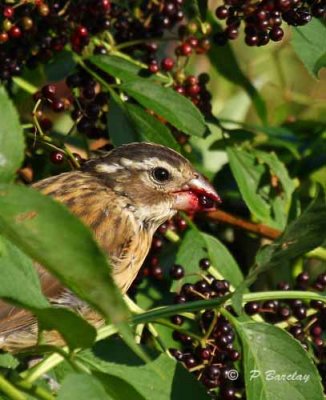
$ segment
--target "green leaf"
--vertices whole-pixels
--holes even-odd
[[[233,295],[232,302],[239,314],[242,302],[242,296],[246,289],[257,279],[258,275],[272,268],[283,268],[291,261],[324,244],[325,240],[326,224],[326,202],[324,193],[321,189],[318,195],[301,215],[296,220],[292,221],[281,236],[271,244],[263,247],[259,250],[256,256],[255,265],[250,271],[244,282],[239,285]]]
[[[247,151],[240,148],[227,147],[227,152],[229,159],[230,167],[238,185],[240,191],[249,209],[258,219],[271,226],[280,229],[284,229],[287,221],[287,217],[291,204],[292,195],[295,189],[294,181],[290,178],[284,165],[273,152],[269,154],[265,152],[256,150]]]
[[[125,380],[120,377],[115,376],[99,372],[93,372],[93,374],[101,383],[105,389],[112,399],[119,400],[127,399],[138,400],[147,400],[142,396],[141,396],[137,390]]]
[[[152,362],[145,365],[138,365],[132,366],[115,362],[105,361],[89,352],[84,352],[80,357],[85,364],[92,370],[115,376],[119,378],[126,377],[128,384],[132,386],[144,399],[151,400],[154,398],[158,400],[178,400],[184,398],[192,398],[198,400],[208,400],[209,398],[204,387],[179,363],[169,357],[165,354],[162,354]]]
[[[208,56],[213,67],[225,78],[231,82],[243,88],[251,99],[258,115],[264,124],[267,120],[267,108],[264,100],[250,81],[242,71],[231,46],[228,44],[224,46],[218,46],[213,44],[208,54]],[[209,21],[212,24],[214,31],[219,31],[220,29],[218,24],[211,14]]]
[[[225,150],[226,144],[230,145],[234,143],[241,143],[246,141],[250,141],[254,138],[254,133],[248,130],[242,129],[232,129],[228,130],[227,131],[228,137],[226,138],[223,137],[215,141],[210,145],[209,149],[212,150]]]
[[[225,246],[216,238],[212,236],[205,233],[201,233],[201,234],[205,241],[207,248],[208,253],[208,257],[215,268],[220,274],[234,286],[237,287],[243,280],[243,276],[241,271],[237,263],[231,254]]]
[[[120,86],[122,90],[135,99],[143,106],[153,111],[165,119],[178,129],[190,135],[201,137],[205,134],[206,130],[205,122],[203,116],[197,108],[193,105],[191,101],[187,99],[170,88],[164,87],[156,83],[144,79],[142,80],[136,80],[127,82]]]
[[[206,130],[206,128],[203,116],[191,101],[180,95],[171,89],[162,86],[156,82],[159,78],[150,77],[145,79],[141,75],[143,69],[130,62],[118,56],[97,55],[89,58],[92,63],[104,71],[120,79],[124,82],[120,87],[145,107],[151,109],[164,118],[177,128],[191,135],[202,137]]]
[[[20,124],[17,112],[3,85],[0,89],[0,107],[2,115],[0,122],[0,182],[9,182],[14,179],[17,169],[21,166],[24,155],[24,141],[22,128]]]
[[[243,346],[243,361],[245,377],[246,395],[248,400],[296,399],[305,400],[323,400],[323,391],[319,374],[315,365],[300,343],[284,330],[270,324],[254,322],[242,322],[235,325]]]
[[[326,67],[326,51],[316,62],[313,69],[313,73],[318,77],[318,74],[320,70],[321,69],[325,67]]]
[[[115,399],[108,395],[105,390],[101,383],[94,377],[90,375],[86,374],[79,374],[75,373],[73,374],[69,374],[64,380],[62,386],[59,391],[58,396],[58,400],[70,400],[74,399],[83,400],[88,400],[92,399],[101,400],[110,400]]]
[[[0,271],[1,275],[0,288],[0,297],[3,298],[31,311],[39,320],[41,329],[51,330],[55,329],[59,331],[71,349],[78,348],[85,348],[92,345],[96,337],[96,330],[78,315],[66,309],[60,309],[52,307],[42,293],[37,274],[31,260],[12,244],[0,236]],[[24,286],[24,290],[20,289]]]
[[[73,52],[65,50],[55,54],[53,58],[44,66],[45,73],[48,81],[59,81],[64,79],[75,69],[76,63],[73,57]]]
[[[195,18],[200,19],[198,20],[204,21],[206,20],[208,3],[208,0],[189,0],[185,2],[184,7],[185,11],[187,15],[190,19]]]
[[[19,363],[18,359],[13,356],[12,354],[8,353],[3,353],[1,354],[0,355],[0,368],[2,368],[15,369],[19,364]]]
[[[312,250],[322,245],[325,240],[326,224],[326,205],[325,194],[321,189],[320,192],[312,202],[301,215],[301,216],[289,224],[283,235],[272,244],[271,247],[273,251],[269,263],[281,263],[286,260],[291,260]]]
[[[311,75],[318,77],[319,70],[326,65],[325,63],[326,43],[325,39],[326,35],[326,27],[323,21],[316,18],[313,18],[310,23],[300,27],[294,28],[292,34],[292,44],[295,51]]]
[[[215,238],[196,229],[192,229],[187,232],[182,241],[178,250],[175,263],[183,266],[185,270],[186,274],[185,278],[172,283],[171,291],[178,291],[184,282],[191,283],[196,282],[199,278],[200,269],[199,267],[199,263],[202,258],[209,258],[214,268],[226,279],[234,286],[238,286],[243,279],[242,274],[236,262],[224,245]]]
[[[277,178],[277,188],[281,188],[282,193],[278,195],[271,199],[271,204],[273,216],[276,221],[278,226],[283,229],[286,225],[287,221],[287,215],[290,209],[292,197],[292,195],[296,187],[295,183],[290,177],[287,170],[282,162],[278,158],[274,152],[267,153],[267,152],[255,150],[254,153],[258,161],[267,165],[269,169],[269,173],[273,176]]]
[[[257,275],[272,268],[282,267],[290,261],[320,246],[322,246],[325,240],[326,224],[326,202],[324,193],[321,189],[318,195],[300,216],[296,220],[292,221],[281,236],[271,244],[262,248],[256,255],[256,264],[255,268],[251,270],[246,280],[247,284],[251,284],[256,279]]]
[[[129,314],[120,292],[116,286],[110,273],[110,267],[106,257],[95,242],[91,233],[84,224],[69,212],[64,206],[32,189],[21,186],[16,186],[1,184],[0,189],[0,231],[19,248],[46,268],[66,286],[76,293],[81,299],[85,300],[102,313],[106,319],[116,324],[124,339],[140,356],[145,356],[135,343],[130,329],[126,322]]]
[[[60,332],[70,349],[89,348],[94,342],[96,338],[96,329],[81,317],[70,310],[63,308],[48,307],[43,309],[30,308],[31,312],[37,317],[39,324],[41,330],[52,330],[54,329]]]
[[[258,163],[256,158],[253,154],[239,148],[228,147],[227,152],[231,169],[245,202],[252,213],[259,219],[263,221],[269,221],[270,213],[270,206],[267,199],[268,193],[264,192],[265,196],[263,198],[259,192],[261,180],[266,170],[264,166]]]
[[[158,119],[154,117],[147,112],[139,106],[132,104],[126,104],[126,108],[128,112],[129,117],[133,125],[139,136],[143,141],[157,143],[174,149],[175,150],[180,152],[180,147],[167,126],[158,121]]]
[[[109,273],[110,269],[105,256],[100,250],[86,227],[62,205],[32,189],[20,186],[0,185],[0,229],[8,238],[30,256],[47,268],[68,287],[114,321],[120,320],[128,315],[120,293],[114,284],[112,278]]]
[[[3,237],[0,236],[0,272],[1,276],[0,285],[0,297],[3,298],[11,299],[25,306],[38,308],[47,307],[50,305],[42,293],[37,273],[30,258],[29,258],[16,247]],[[23,285],[24,290],[21,289]]]
[[[110,99],[108,117],[108,127],[109,135],[111,139],[114,146],[119,146],[123,144],[130,143],[138,141],[137,135],[129,120],[126,108],[123,102],[116,93],[112,91]]]
[[[207,253],[206,244],[204,238],[200,235],[199,231],[194,229],[189,229],[186,233],[178,249],[176,258],[175,263],[183,266],[185,270],[185,278],[177,281],[173,281],[171,288],[172,291],[179,291],[181,287],[186,280],[188,284],[189,283],[194,283],[198,280],[200,271],[199,266],[199,261],[203,258],[207,258]]]
[[[94,55],[90,57],[89,56],[88,60],[102,70],[111,75],[123,81],[129,81],[140,80],[144,79],[144,76],[147,71],[143,68],[125,59],[120,56],[112,55]],[[160,76],[156,75],[150,75],[144,80],[154,80],[158,81],[163,80]]]

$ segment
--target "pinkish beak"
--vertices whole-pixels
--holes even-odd
[[[178,210],[195,212],[198,211],[207,210],[208,211],[216,208],[216,203],[221,203],[221,199],[211,184],[201,175],[197,174],[197,176],[189,181],[181,190],[173,193],[174,197],[175,197],[174,208]]]

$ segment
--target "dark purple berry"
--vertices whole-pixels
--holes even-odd
[[[57,90],[56,86],[51,84],[49,85],[43,86],[42,91],[42,95],[47,99],[53,100],[55,97]]]
[[[178,361],[182,361],[183,359],[183,355],[182,351],[181,351],[177,349],[172,348],[170,349],[169,350],[169,351],[174,358]]]
[[[270,39],[276,42],[282,40],[284,33],[283,29],[277,26],[278,27],[273,27],[269,33],[269,35]]]
[[[221,20],[225,19],[229,16],[229,12],[227,7],[223,6],[218,6],[215,12],[216,17]]]
[[[180,315],[175,315],[171,317],[171,322],[176,325],[180,326],[182,325],[184,321],[184,317]]]
[[[245,312],[249,315],[253,315],[259,312],[260,308],[260,307],[259,303],[255,302],[248,302],[250,303],[246,303],[245,308]]]
[[[51,107],[54,112],[60,112],[64,111],[65,107],[64,102],[62,100],[58,99],[54,99],[51,104]]]
[[[209,259],[205,258],[204,258],[200,260],[199,265],[201,269],[207,271],[211,264]]]
[[[185,273],[184,268],[180,265],[174,264],[170,270],[170,277],[175,280],[178,280],[183,278]]]

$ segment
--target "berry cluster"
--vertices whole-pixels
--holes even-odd
[[[74,100],[72,106],[71,117],[76,123],[78,132],[85,135],[91,139],[96,139],[102,137],[107,137],[107,116],[106,116],[108,109],[108,94],[102,91],[100,86],[88,73],[81,69],[66,78],[66,83],[74,95]]]
[[[110,33],[113,44],[134,40],[145,40],[151,37],[161,37],[166,29],[171,29],[185,17],[181,8],[183,0],[144,3],[135,14],[127,5],[111,4],[111,0],[92,0],[68,2],[64,0],[55,1],[49,0],[36,0],[32,2],[6,2],[0,5],[0,57],[4,62],[0,75],[0,80],[6,81],[12,76],[19,75],[25,65],[31,68],[40,63],[45,63],[54,57],[55,53],[61,52],[68,44],[74,52],[81,53],[96,35]],[[92,45],[90,50],[99,53],[103,52],[103,47]],[[138,46],[133,46],[130,51],[138,50]]]
[[[297,26],[301,26],[306,24],[311,21],[312,17],[323,18],[326,13],[326,4],[324,0],[313,0],[309,1],[301,0],[262,0],[254,4],[237,0],[224,0],[224,4],[218,7],[215,12],[216,17],[220,20],[225,20],[225,30],[215,35],[215,42],[219,45],[223,45],[229,40],[235,39],[239,36],[241,22],[244,24],[245,38],[246,44],[250,46],[262,46],[267,44],[270,40],[276,42],[283,40],[284,32],[281,26],[284,20],[288,25]]]
[[[320,360],[320,368],[325,368],[326,356],[325,342],[323,336],[326,331],[326,306],[321,302],[313,300],[309,303],[306,303],[301,300],[298,299],[294,300],[282,301],[274,300],[261,303],[255,302],[247,303],[244,310],[250,315],[260,313],[268,323],[286,323],[287,329],[296,339],[300,341],[305,349],[312,349],[314,353],[315,358]],[[323,292],[326,288],[326,273],[321,273],[312,281],[308,273],[304,272],[297,276],[294,289],[301,290],[313,290]],[[291,286],[286,282],[281,282],[277,285],[279,290],[290,290]],[[326,381],[324,383],[326,389]]]
[[[233,345],[235,334],[231,326],[224,316],[211,310],[206,310],[198,315],[198,325],[206,344],[203,348],[203,341],[199,342],[181,329],[186,319],[180,315],[176,315],[171,318],[172,323],[179,327],[173,333],[173,338],[181,345],[181,349],[171,349],[171,354],[188,369],[211,391],[218,387],[221,398],[225,400],[239,398],[243,392],[243,388],[241,378],[232,383],[229,378],[228,371],[236,369],[233,363],[241,358],[241,354]],[[325,377],[326,363],[326,350],[324,336],[326,332],[326,305],[319,301],[313,301],[306,303],[298,299],[285,301],[271,300],[260,303],[256,302],[246,303],[245,310],[248,315],[260,314],[267,322],[275,324],[286,323],[286,329],[298,340],[307,351],[312,351],[317,362],[317,366],[322,376]],[[192,301],[224,296],[229,293],[229,281],[214,279],[210,274],[206,274],[202,279],[193,284],[186,283],[182,286],[181,290],[175,297],[175,303],[180,304]],[[304,272],[297,277],[294,289],[301,290],[315,290],[323,292],[326,288],[326,273],[320,274],[312,283],[308,273]],[[184,277],[184,269],[178,265],[174,265],[171,269],[171,278],[179,279]],[[198,267],[205,271],[210,267],[209,259],[202,259]],[[278,290],[290,290],[290,285],[281,281],[278,285]],[[326,389],[326,382],[324,377],[323,382]]]
[[[234,345],[235,333],[232,327],[225,317],[218,313],[212,310],[203,310],[197,315],[198,327],[203,338],[200,342],[182,329],[185,322],[185,317],[178,315],[171,316],[171,322],[180,328],[173,331],[173,339],[179,343],[179,349],[170,349],[171,354],[179,361],[203,383],[213,395],[214,389],[219,388],[222,399],[229,400],[239,398],[243,390],[240,379],[233,382],[229,376],[230,370],[236,370],[234,363],[240,359],[241,355]],[[211,265],[209,259],[201,259],[198,267],[202,270],[202,279],[192,284],[188,283],[184,283],[179,293],[175,295],[174,302],[180,304],[196,300],[210,299],[227,295],[231,286],[227,280],[217,279],[211,276],[207,271]],[[178,280],[184,276],[183,268],[175,264],[171,269],[171,277]]]
[[[44,63],[52,59],[55,53],[67,48],[84,55],[95,54],[106,55],[113,47],[121,45],[124,52],[148,65],[146,73],[154,74],[160,72],[171,76],[174,90],[187,97],[206,115],[211,114],[211,95],[207,89],[209,78],[208,74],[188,75],[185,71],[189,58],[193,54],[205,54],[209,49],[211,28],[209,24],[205,24],[205,33],[198,23],[179,24],[184,19],[183,0],[175,0],[159,2],[144,2],[137,6],[137,13],[133,7],[104,0],[77,2],[37,0],[39,1],[4,6],[0,7],[0,24],[2,16],[5,35],[10,24],[22,32],[14,38],[0,41],[0,54],[4,59],[4,67],[0,73],[0,80],[10,81],[11,76],[20,74],[24,66],[31,68],[40,63]],[[109,138],[107,122],[108,100],[109,95],[106,90],[83,66],[78,65],[74,73],[65,78],[65,85],[61,82],[45,86],[33,96],[38,107],[34,115],[38,120],[36,127],[40,134],[49,132],[52,128],[51,113],[69,112],[74,123],[73,130],[89,139]],[[175,57],[163,57],[159,40],[167,30],[174,28],[178,23],[178,39],[171,37],[171,43],[175,43]],[[117,84],[114,78],[86,62],[88,66],[108,84]],[[188,142],[188,136],[171,126],[171,131],[182,146]],[[51,154],[51,161],[56,164],[62,163],[64,151]],[[26,18],[30,20],[30,29],[23,29]],[[202,198],[203,208],[207,205]]]
[[[176,343],[175,347],[170,348],[170,353],[204,384],[213,398],[219,398],[226,400],[245,398],[244,385],[240,370],[237,380],[230,379],[230,371],[237,373],[237,361],[241,359],[241,353],[235,343],[235,332],[225,316],[216,310],[206,309],[197,313],[195,318],[196,328],[192,325],[192,329],[188,330],[189,322],[184,315],[175,315],[170,318],[175,327],[171,335]],[[257,314],[267,322],[272,324],[281,325],[300,342],[305,349],[313,354],[322,377],[325,377],[326,365],[325,339],[326,327],[326,305],[319,301],[305,302],[296,298],[296,300],[270,300],[262,302],[250,302],[245,305],[245,311],[250,317]],[[187,228],[187,222],[178,216],[172,220],[162,225],[154,237],[152,248],[144,267],[143,274],[156,280],[166,280],[171,279],[177,281],[184,279],[180,283],[180,289],[174,297],[174,304],[180,304],[200,300],[222,297],[230,293],[230,283],[226,280],[213,278],[210,260],[206,258],[200,260],[198,267],[198,276],[202,277],[194,283],[187,283],[187,277],[184,266],[176,264],[172,265],[167,275],[160,265],[160,255],[167,243],[165,236],[168,230],[181,235]],[[324,292],[326,288],[326,273],[322,273],[312,279],[308,272],[303,272],[296,277],[293,287],[286,282],[280,282],[277,286],[277,290],[306,290]],[[226,311],[233,313],[232,308],[228,306]],[[324,378],[323,383],[326,390],[326,382]],[[201,338],[198,341],[198,331]],[[191,333],[196,332],[197,336]]]
[[[66,45],[70,44],[74,51],[80,52],[89,43],[90,35],[105,31],[110,20],[111,4],[109,0],[83,1],[68,2],[64,1],[49,1],[37,0],[33,2],[17,2],[16,4],[4,2],[0,7],[0,58],[5,61],[0,72],[0,80],[7,80],[12,76],[20,74],[24,65],[32,68],[38,64],[47,62],[57,53],[63,50]]]
[[[178,41],[175,50],[175,58],[171,57],[165,57],[159,62],[157,55],[158,47],[156,43],[152,42],[145,46],[149,53],[147,58],[148,66],[148,71],[152,74],[160,72],[172,74],[174,84],[174,89],[179,93],[187,97],[206,115],[210,115],[211,111],[211,95],[207,89],[206,86],[209,81],[209,77],[207,73],[202,73],[197,77],[193,75],[186,75],[185,68],[191,55],[195,54],[200,55],[207,53],[211,46],[209,36],[211,29],[210,23],[205,25],[206,32],[204,34],[195,22],[191,22],[186,25],[180,25],[178,31]]]

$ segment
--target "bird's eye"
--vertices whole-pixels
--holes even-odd
[[[168,170],[164,168],[160,167],[156,167],[158,168],[154,168],[152,172],[154,179],[159,182],[164,182],[170,179],[170,174]]]

